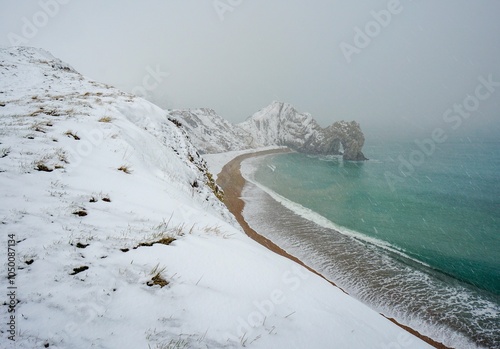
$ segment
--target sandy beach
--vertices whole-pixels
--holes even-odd
[[[251,157],[290,152],[290,149],[276,149],[244,154],[238,156],[226,164],[218,175],[217,183],[225,192],[224,201],[229,210],[235,217],[247,235],[254,240],[270,250],[295,262],[301,265],[313,273],[321,277],[335,287],[339,287],[315,270],[305,264],[300,260],[287,252],[274,243],[251,228],[244,218],[242,213],[245,203],[241,197],[242,191],[245,185],[246,181],[242,175],[240,170],[241,162]],[[452,349],[410,328],[399,323],[395,319],[387,318],[392,322],[419,338],[438,349]]]

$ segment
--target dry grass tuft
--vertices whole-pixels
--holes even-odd
[[[114,119],[109,116],[103,116],[105,117],[101,117],[98,121],[99,122],[105,123],[109,123]]]
[[[137,246],[133,248],[136,249],[139,247],[150,247],[154,245],[154,244],[158,244],[169,245],[176,240],[175,238],[170,236],[167,236],[160,239],[150,242],[142,242]]]
[[[131,174],[132,172],[132,171],[129,166],[125,165],[123,165],[119,167],[118,170],[123,172],[127,174]]]
[[[160,268],[158,263],[152,270],[150,273],[153,276],[151,280],[147,282],[147,285],[151,287],[155,285],[157,285],[161,288],[169,284],[169,282],[162,277],[161,274],[166,268],[167,267]]]
[[[0,149],[0,158],[3,158],[8,156],[11,151],[11,149],[9,146],[8,148],[4,148]]]
[[[37,162],[36,165],[35,169],[38,171],[47,172],[51,172],[54,170],[50,168],[46,165],[46,164],[42,162]]]
[[[69,130],[64,133],[66,136],[74,138],[76,140],[80,140],[80,138],[77,134],[70,130]]]
[[[83,208],[82,210],[78,210],[71,213],[75,215],[76,215],[80,217],[83,217],[88,215],[88,214]]]

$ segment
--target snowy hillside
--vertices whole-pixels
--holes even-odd
[[[338,121],[326,128],[322,129],[309,113],[301,113],[288,103],[274,101],[268,106],[262,109],[243,122],[235,125],[230,123],[210,109],[180,110],[169,111],[170,117],[179,122],[187,131],[193,143],[204,153],[211,154],[253,148],[253,149],[271,146],[285,146],[300,152],[316,154],[335,155],[344,154],[344,160],[366,160],[362,152],[364,137],[359,124],[355,122]]]
[[[288,103],[274,101],[268,106],[260,110],[238,126],[247,131],[253,138],[252,144],[259,146],[284,145],[299,149],[303,149],[306,144],[311,143],[313,138],[320,132],[321,128],[309,113],[300,113]]]
[[[423,348],[427,345],[317,276],[287,259],[272,253],[246,237],[216,195],[220,197],[203,160],[178,126],[169,120],[165,112],[145,100],[124,93],[109,86],[91,81],[42,50],[26,48],[0,49],[0,200],[1,263],[3,270],[0,286],[3,292],[0,333],[0,348],[294,348]],[[7,274],[13,263],[15,273]]]
[[[245,131],[232,124],[217,114],[213,109],[201,108],[199,109],[175,110],[168,110],[169,117],[179,122],[186,131],[194,145],[204,153],[210,154],[245,149],[250,147],[249,140],[251,140]]]

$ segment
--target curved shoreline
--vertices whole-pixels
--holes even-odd
[[[293,261],[309,270],[311,272],[319,276],[332,285],[340,289],[347,294],[344,290],[315,270],[305,264],[296,257],[290,254],[281,248],[269,239],[261,235],[249,226],[242,214],[245,203],[241,197],[246,181],[243,177],[240,170],[241,162],[249,158],[259,156],[292,152],[287,148],[284,149],[276,149],[250,153],[240,155],[224,165],[221,171],[218,175],[217,183],[224,191],[224,202],[228,209],[234,216],[246,234],[252,239],[274,252]],[[440,349],[452,349],[438,342],[430,338],[421,334],[413,329],[399,323],[395,319],[386,317],[382,314],[380,314],[395,324],[434,347]]]

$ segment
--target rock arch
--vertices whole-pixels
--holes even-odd
[[[317,132],[299,151],[310,153],[329,155],[343,155],[343,160],[359,161],[367,159],[362,152],[362,148],[364,144],[365,139],[358,122],[353,121],[349,122],[343,121],[339,121],[323,129],[318,129]]]

